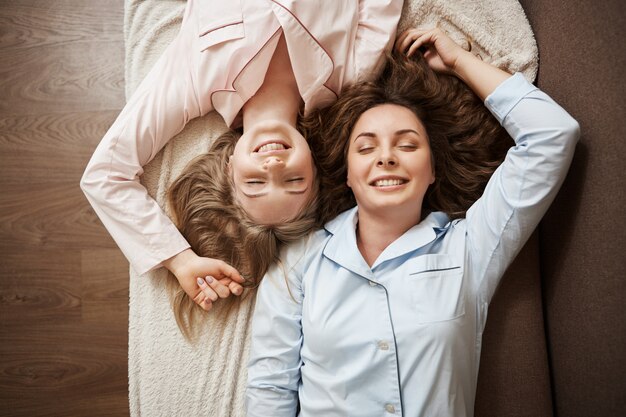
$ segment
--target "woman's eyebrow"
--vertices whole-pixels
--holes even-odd
[[[377,137],[375,136],[377,135],[372,132],[362,132],[355,137],[353,141],[355,141],[360,137]]]
[[[400,136],[409,133],[413,133],[418,136],[422,136],[416,130],[412,129],[402,129],[397,131],[393,134],[396,136]],[[360,137],[371,137],[373,138],[377,136],[375,133],[371,132],[362,132],[355,137],[353,141],[355,141]]]

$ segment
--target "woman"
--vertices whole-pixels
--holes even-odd
[[[264,225],[270,231],[295,219],[311,219],[315,211],[316,183],[314,168],[306,141],[295,128],[297,114],[332,103],[344,85],[375,74],[384,50],[391,45],[402,6],[402,0],[363,0],[346,4],[330,0],[320,2],[264,0],[188,0],[179,34],[135,92],[96,150],[80,183],[94,209],[136,271],[140,274],[161,266],[170,269],[190,299],[208,311],[217,296],[226,297],[231,292],[240,294],[243,280],[236,269],[222,261],[197,255],[183,236],[139,182],[143,168],[172,137],[182,130],[189,120],[215,110],[222,115],[228,127],[243,127],[243,136],[236,143],[229,166],[233,184],[234,205],[228,216],[242,218],[243,223]],[[198,277],[212,276],[206,297],[198,286]],[[308,220],[309,230],[316,223]]]
[[[511,76],[463,50],[438,29],[407,31],[397,42],[398,48],[411,54],[421,48],[430,69],[457,77],[471,88],[515,140],[502,165],[492,175],[481,197],[468,210],[465,217],[450,221],[445,203],[449,195],[440,189],[442,180],[453,186],[457,182],[441,169],[450,169],[449,140],[459,132],[449,115],[463,111],[450,94],[456,83],[442,78],[438,84],[425,72],[425,80],[410,77],[421,64],[391,63],[380,86],[365,83],[347,92],[328,112],[333,116],[324,135],[340,131],[340,137],[327,137],[328,155],[342,156],[347,165],[347,176],[336,179],[350,187],[357,204],[302,242],[285,250],[282,267],[272,268],[260,285],[253,322],[247,398],[248,416],[294,416],[299,405],[301,415],[342,415],[472,416],[483,330],[490,301],[501,277],[536,226],[555,195],[567,171],[579,133],[577,123],[561,108],[519,74]],[[417,103],[405,98],[419,96],[414,89],[425,90]],[[428,100],[444,93],[446,100]],[[459,167],[457,173],[472,175]],[[415,82],[396,82],[408,78]]]

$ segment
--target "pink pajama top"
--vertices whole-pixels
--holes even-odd
[[[93,208],[135,270],[141,274],[160,266],[161,262],[188,248],[189,244],[139,181],[144,166],[192,119],[214,110],[219,112],[229,126],[238,126],[241,107],[260,87],[281,34],[284,35],[298,87],[305,104],[305,112],[331,104],[344,86],[358,80],[374,78],[381,66],[384,51],[392,46],[403,0],[372,0],[350,1],[326,0],[311,1],[295,0],[188,0],[180,31],[132,96],[95,151],[81,180],[81,186]]]

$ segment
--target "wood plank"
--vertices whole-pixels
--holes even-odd
[[[8,1],[0,1],[0,25],[3,29],[0,39],[3,48],[46,47],[82,43],[91,43],[94,39],[107,42],[123,40],[123,0],[108,0],[104,2],[65,0],[32,0]]]
[[[2,319],[2,327],[11,329],[22,328],[28,323],[46,324],[63,323],[71,323],[80,324],[82,320],[81,313],[81,293],[80,260],[79,253],[62,250],[45,250],[24,246],[17,248],[2,248],[2,261],[0,265],[0,315]]]
[[[2,371],[0,375],[0,402],[5,410],[11,410],[11,415],[94,415],[94,400],[106,395],[113,401],[109,408],[100,402],[100,414],[112,407],[122,411],[128,408],[127,367],[126,347],[128,342],[126,331],[110,325],[94,326],[90,325],[78,326],[74,324],[46,325],[32,324],[16,331],[0,328],[0,354],[2,358]]]
[[[81,251],[81,274],[83,278],[82,287],[82,313],[83,323],[100,325],[105,322],[114,323],[124,329],[128,329],[129,275],[129,264],[119,249],[88,249]]]
[[[68,0],[28,1],[1,5],[0,25],[3,29],[2,44],[2,58],[0,62],[0,89],[3,93],[3,98],[0,102],[0,114],[31,114],[54,111],[109,110],[122,108],[124,101],[123,80],[124,50],[122,23],[122,3],[117,0],[117,7],[105,2],[99,7],[86,3],[79,3]],[[109,23],[95,23],[102,18],[101,13],[110,16]]]
[[[107,233],[85,198],[77,182],[69,184],[33,184],[26,187],[19,185],[6,184],[2,186],[3,191],[0,195],[0,247],[13,247],[25,244],[30,250],[57,247],[61,247],[65,249],[81,249],[85,247],[114,248],[116,245]]]
[[[82,195],[77,183],[92,152],[124,104],[123,0],[22,0],[16,1],[0,0],[0,171],[0,400],[0,415],[21,416],[83,416],[128,415],[127,358],[128,335],[127,314],[128,265]]]
[[[100,417],[129,416],[128,399],[128,393],[104,394],[99,394],[87,397],[79,390],[73,391],[61,391],[52,393],[49,400],[38,397],[31,391],[21,393],[0,404],[2,415],[13,417],[48,417],[52,416],[75,417]]]
[[[117,51],[114,55],[100,53],[103,46],[95,42],[81,47],[80,51],[70,50],[63,46],[50,47],[43,56],[39,49],[34,48],[6,55],[0,63],[0,89],[3,93],[3,99],[0,103],[0,115],[47,113],[51,111],[65,112],[69,111],[121,109],[125,101],[123,89],[123,70],[124,54],[123,43],[119,42],[115,46],[107,45],[111,49]],[[29,71],[20,71],[19,68],[29,68]]]
[[[77,185],[88,161],[97,145],[117,116],[119,110],[107,111],[51,113],[32,115],[12,115],[0,117],[0,164],[4,173],[2,184],[23,184],[61,182],[72,182]]]
[[[116,311],[127,310],[126,290],[112,286],[104,296],[105,276],[122,268],[114,266],[122,260],[116,250],[88,250],[87,259],[99,258],[106,262],[98,263],[82,262],[83,254],[73,250],[73,268],[61,251],[26,252],[22,250],[4,256],[2,290],[7,286],[25,291],[31,288],[44,288],[55,293],[64,287],[69,287],[68,293],[73,293],[69,318],[57,305],[70,303],[31,303],[21,310],[14,305],[1,305],[8,308],[1,311],[3,320],[0,330],[0,356],[3,360],[0,375],[0,400],[13,415],[106,415],[105,410],[117,409],[121,416],[127,413],[127,313],[121,314]],[[113,403],[108,407],[97,398],[106,398]],[[49,403],[50,397],[63,401]],[[126,286],[119,278],[117,287]],[[27,266],[28,274],[23,273],[23,266]],[[92,409],[97,403],[100,408]],[[96,306],[90,303],[96,299]]]
[[[23,327],[25,323],[49,324],[68,323],[101,325],[105,323],[113,323],[125,332],[128,325],[128,299],[129,269],[128,262],[118,249],[60,250],[41,250],[34,247],[32,251],[25,247],[19,250],[4,248],[0,268],[0,315],[6,328]]]

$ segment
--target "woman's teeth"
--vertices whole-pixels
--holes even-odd
[[[257,152],[266,152],[278,150],[285,150],[286,148],[283,144],[279,143],[269,143],[260,147]]]
[[[395,186],[400,185],[404,183],[404,180],[398,179],[383,179],[381,180],[375,181],[374,186],[379,187]]]

